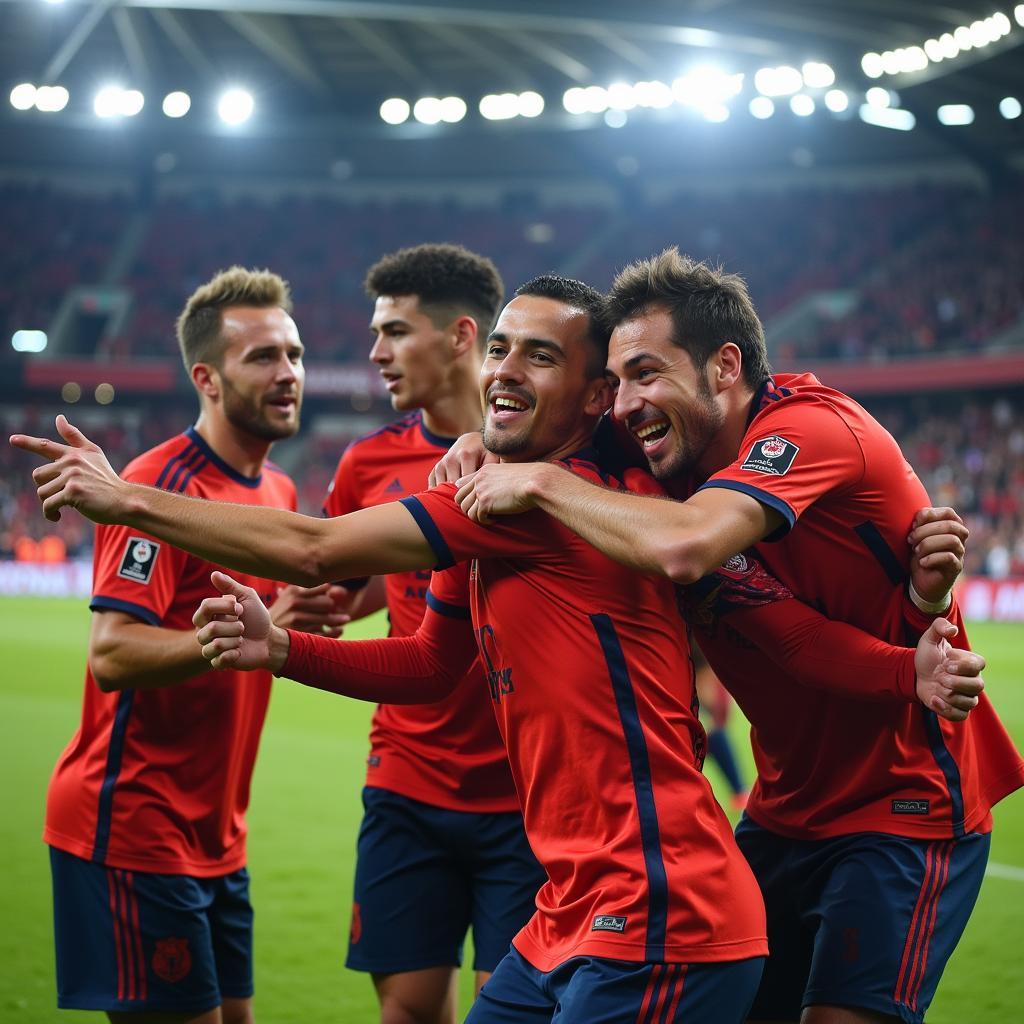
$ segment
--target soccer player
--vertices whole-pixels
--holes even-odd
[[[14,444],[55,460],[35,473],[47,516],[70,504],[97,519],[126,520],[223,562],[300,581],[449,565],[473,556],[470,609],[465,608],[466,575],[432,585],[423,629],[470,619],[521,800],[528,834],[549,879],[538,896],[538,912],[520,934],[471,1011],[473,1022],[550,1021],[558,1003],[562,1021],[649,1019],[725,1024],[743,1019],[759,977],[763,946],[758,889],[735,856],[725,819],[700,771],[704,737],[695,716],[692,673],[670,583],[622,569],[540,513],[485,528],[460,515],[451,486],[325,522],[267,510],[222,510],[116,480],[98,449],[61,419],[58,426],[71,445],[15,436]],[[482,379],[487,398],[484,434],[488,447],[506,459],[558,458],[573,472],[601,481],[588,448],[594,426],[608,403],[604,341],[596,323],[601,296],[576,282],[544,277],[523,288],[502,314],[489,341]],[[460,676],[476,651],[455,638],[437,646],[431,664],[400,673],[389,700],[434,699],[445,693],[442,676],[454,661]],[[354,645],[330,644],[295,652],[320,674]],[[390,666],[378,657],[367,672],[385,682]],[[419,634],[381,643],[415,646]],[[366,693],[379,699],[379,684]]]
[[[209,593],[211,565],[136,529],[102,525],[96,533],[92,618],[81,725],[55,767],[48,794],[44,838],[51,848],[59,1006],[106,1011],[111,1021],[251,1024],[252,924],[245,846],[249,785],[270,691],[271,674],[211,674],[196,647],[190,621],[196,602]],[[287,284],[273,273],[232,267],[193,293],[178,322],[178,341],[202,410],[195,425],[133,460],[123,479],[205,499],[293,509],[296,492],[290,479],[266,458],[273,441],[293,435],[298,426],[303,380],[302,345],[293,319]],[[286,589],[254,575],[248,582],[270,604],[277,624],[337,631],[343,619],[334,611],[335,592]]]
[[[545,877],[527,843],[512,775],[490,703],[477,683],[483,671],[477,661],[468,670],[466,682],[436,704],[382,704],[374,711],[355,874],[353,916],[347,967],[372,973],[384,1024],[455,1024],[458,970],[466,930],[472,925],[477,991],[507,951],[511,940],[534,912],[534,898]],[[370,358],[378,367],[400,419],[352,443],[341,457],[323,512],[332,517],[397,500],[424,489],[430,470],[455,437],[480,427],[482,412],[479,382],[483,346],[501,306],[504,286],[494,263],[457,245],[424,244],[387,255],[367,271],[366,291],[374,301]],[[423,617],[430,572],[412,571],[384,576],[391,637],[415,634]]]
[[[622,564],[688,584],[752,543],[773,574],[798,597],[829,615],[896,643],[919,633],[939,610],[960,621],[946,594],[951,553],[937,554],[956,526],[914,517],[928,497],[891,436],[857,403],[807,374],[771,375],[760,324],[742,281],[686,259],[672,248],[619,274],[610,297],[610,369],[617,387],[614,411],[641,447],[654,474],[687,500],[672,504],[601,489],[552,465],[486,466],[459,490],[462,507],[477,518],[540,507]],[[1024,783],[1024,763],[984,695],[966,723],[951,725],[918,705],[872,704],[824,690],[810,693],[750,647],[739,647],[724,630],[699,636],[703,650],[750,720],[758,777],[736,835],[765,893],[771,953],[753,1017],[810,1024],[888,1020],[921,1021],[975,902],[989,851],[992,805]],[[908,534],[924,571],[911,594],[916,607],[898,598],[907,584]]]

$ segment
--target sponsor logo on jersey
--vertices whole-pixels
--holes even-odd
[[[403,494],[407,491],[398,477],[395,477],[388,486],[384,490],[384,494],[394,494],[398,493]]]
[[[160,548],[160,544],[143,537],[130,537],[127,542],[117,575],[126,579],[141,583],[148,584]]]
[[[930,801],[927,799],[893,799],[891,802],[891,813],[897,815],[928,815],[930,808]]]
[[[374,768],[380,767],[381,761],[380,755],[372,754],[367,757],[367,767]]]
[[[741,469],[769,475],[785,475],[791,467],[800,449],[797,445],[778,435],[774,435],[755,441],[742,465]]]
[[[169,937],[156,941],[156,949],[152,961],[152,967],[157,976],[166,982],[173,983],[180,981],[186,977],[191,969],[192,959],[187,938]]]
[[[627,917],[623,916],[609,915],[597,915],[593,920],[591,931],[608,931],[621,933],[624,932],[627,922]]]
[[[512,677],[512,668],[499,666],[500,656],[498,652],[494,630],[490,624],[486,624],[477,631],[478,645],[485,665],[487,680],[491,698],[494,703],[500,703],[504,696],[513,693],[515,689]]]

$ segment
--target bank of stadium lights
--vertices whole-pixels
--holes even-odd
[[[11,344],[14,351],[28,353],[37,353],[45,350],[48,342],[47,334],[41,330],[32,330],[22,329],[14,332],[11,339]]]
[[[898,106],[898,96],[893,92],[882,87],[876,86],[868,89],[865,94],[865,99],[870,106],[877,108],[888,108]]]
[[[973,124],[975,117],[973,108],[966,104],[948,104],[939,107],[937,111],[937,117],[940,123],[946,126],[961,126]]]
[[[798,93],[790,98],[789,102],[790,108],[794,114],[800,117],[807,117],[814,113],[816,106],[814,99],[809,95],[802,93]]]
[[[100,89],[94,97],[93,106],[95,115],[102,119],[107,119],[136,116],[144,107],[144,96],[139,90],[131,89],[125,89],[118,85],[109,85]]]
[[[384,100],[379,109],[379,114],[382,120],[391,125],[398,125],[407,121],[411,113],[411,105],[404,99],[395,97]]]
[[[238,126],[249,120],[255,110],[255,102],[251,93],[244,89],[237,87],[232,87],[223,92],[218,100],[217,107],[218,115],[223,122],[230,126]]]
[[[755,118],[761,120],[765,120],[772,117],[775,112],[775,105],[772,99],[768,97],[759,95],[751,99],[748,106],[749,112]]]
[[[929,64],[954,59],[960,54],[975,49],[981,49],[1009,33],[1013,27],[1009,17],[1004,12],[996,12],[988,17],[961,26],[936,38],[930,38],[921,44],[880,52],[869,52],[862,55],[861,66],[864,74],[871,79],[925,70]],[[1024,26],[1024,4],[1015,7],[1014,16],[1020,26]]]
[[[861,119],[866,123],[874,126],[903,131],[909,131],[915,127],[916,119],[912,112],[898,108],[874,106],[869,103],[861,104],[858,112]]]
[[[1022,113],[1022,104],[1017,98],[1007,96],[1000,101],[999,108],[1000,113],[1005,119],[1010,120],[1015,119],[1020,117]]]
[[[412,109],[413,118],[422,124],[433,125],[440,123],[456,123],[462,120],[467,112],[467,106],[464,100],[455,96],[443,97],[423,97],[417,100]]]
[[[21,83],[13,88],[10,94],[10,103],[16,109],[25,111],[34,108],[41,112],[50,113],[61,112],[67,105],[70,97],[67,89],[62,86],[36,86],[30,83]]]
[[[802,89],[805,83],[802,74],[797,68],[786,65],[760,68],[754,75],[754,86],[760,94],[772,98],[794,95]]]
[[[533,118],[539,116],[544,111],[545,101],[541,95],[533,91],[527,91],[518,94],[514,93],[488,94],[480,100],[478,109],[481,116],[487,120],[508,120],[518,117]]]
[[[841,114],[848,110],[850,103],[849,95],[842,89],[834,88],[827,91],[824,96],[823,101],[827,109],[831,112],[837,114]]]

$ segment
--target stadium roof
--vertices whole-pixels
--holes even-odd
[[[5,26],[0,41],[5,93],[20,83],[65,86],[71,95],[66,109],[49,114],[2,105],[0,132],[3,165],[151,166],[155,154],[172,150],[178,165],[209,169],[234,153],[234,170],[397,179],[463,173],[541,176],[583,174],[622,166],[622,154],[663,173],[728,166],[863,164],[875,161],[966,161],[996,177],[1020,156],[1024,121],[999,114],[1003,99],[1024,100],[1024,7],[974,0],[938,4],[922,0],[841,2],[705,0],[631,0],[627,2],[550,0],[416,2],[339,0],[0,0]],[[695,102],[683,111],[629,109],[634,100],[584,115],[568,114],[562,103],[567,89],[653,81],[668,83],[710,64],[723,73],[744,75],[742,91],[720,117]],[[796,117],[785,94],[773,100],[774,116],[762,122],[747,112],[758,68],[801,67],[806,60],[829,64],[851,104],[845,113],[824,110],[824,88],[812,90],[814,116]],[[391,96],[413,103],[423,96],[464,98],[469,114],[457,124],[385,124],[378,111]],[[889,104],[916,115],[915,130],[900,133],[865,124],[855,115],[871,86],[896,91]],[[142,91],[147,101],[140,116],[100,122],[93,111],[93,95],[109,81]],[[542,95],[546,108],[538,117],[487,121],[476,107],[486,94]],[[227,129],[215,116],[216,96],[228,85],[244,86],[255,96],[256,114],[243,126]],[[193,97],[189,115],[172,122],[159,109],[164,94],[182,89]],[[948,105],[971,107],[972,124],[939,124],[937,110]],[[959,30],[956,55],[917,61]],[[866,53],[891,61],[893,74],[866,75]],[[984,43],[978,33],[995,15],[1008,27]]]

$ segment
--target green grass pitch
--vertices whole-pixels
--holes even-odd
[[[370,707],[284,682],[276,684],[255,778],[250,819],[250,863],[256,919],[256,1008],[260,1024],[365,1024],[376,1017],[369,979],[342,968]],[[55,1009],[48,861],[40,838],[46,784],[55,760],[75,728],[79,714],[88,616],[84,602],[41,599],[0,599],[0,649],[4,674],[0,687],[0,741],[5,791],[0,837],[4,868],[3,927],[0,931],[0,1024],[105,1020],[100,1014],[62,1014]],[[929,1017],[930,1024],[1010,1024],[1024,1019],[1024,973],[1020,968],[1024,939],[1024,797],[1019,792],[997,807],[992,862],[974,917],[947,971]],[[971,640],[989,658],[988,688],[1012,734],[1024,745],[1024,626],[975,625]],[[734,720],[738,749],[745,750],[744,725]],[[470,976],[463,971],[462,1008],[468,1005]]]

